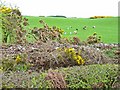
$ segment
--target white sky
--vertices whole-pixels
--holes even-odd
[[[16,6],[19,7],[19,8],[22,13],[22,15],[41,16],[40,15],[48,16],[51,15],[63,15],[69,17],[88,17],[98,15],[116,16],[118,16],[118,3],[120,0],[0,0],[2,1],[6,1],[6,4],[12,4],[12,6]]]

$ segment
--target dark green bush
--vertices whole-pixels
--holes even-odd
[[[63,73],[65,75],[65,79],[67,83],[67,86],[70,88],[113,88],[114,83],[118,82],[117,77],[119,76],[118,73],[118,65],[112,64],[114,65],[110,64],[107,64],[103,65],[95,65],[81,66],[77,66],[66,68],[64,68],[58,69],[58,71]],[[101,84],[101,86],[98,85]]]
[[[117,87],[119,83],[118,76],[119,78],[118,71],[118,65],[113,64],[106,64],[104,65],[93,65],[81,66],[77,66],[65,68],[59,68],[52,71],[55,72],[63,73],[61,74],[63,75],[67,85],[67,88],[84,88],[88,89],[93,88],[102,88],[106,89],[115,88],[119,88]],[[26,72],[19,71],[21,72],[8,72],[10,73],[4,72],[3,81],[3,87],[9,88],[8,87],[14,88],[18,87],[27,88],[51,88],[52,86],[51,81],[46,80],[46,76],[48,75],[48,71],[44,72],[40,72],[40,73],[30,71]],[[10,79],[7,79],[8,78]]]
[[[47,16],[50,17],[57,17],[68,18],[66,16],[58,15],[54,16]]]

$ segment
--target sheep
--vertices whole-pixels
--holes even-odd
[[[77,34],[77,31],[74,31],[74,34]]]
[[[96,26],[91,27],[94,28],[96,28]]]
[[[65,31],[64,34],[67,34]]]
[[[83,29],[86,30],[87,28],[87,26],[84,26]]]
[[[72,32],[69,33],[72,34]]]

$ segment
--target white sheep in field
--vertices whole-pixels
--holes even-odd
[[[84,26],[83,29],[86,30],[87,28],[87,26]]]
[[[74,31],[74,34],[77,34],[77,31]]]
[[[72,34],[72,32],[69,33]]]
[[[67,34],[65,31],[64,34]]]
[[[91,27],[94,28],[96,28],[96,26]]]

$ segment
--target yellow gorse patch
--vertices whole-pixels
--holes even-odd
[[[19,63],[21,60],[20,56],[18,54],[16,58],[16,63]]]
[[[12,12],[11,8],[4,6],[2,7],[0,7],[0,13],[8,13]]]
[[[74,60],[79,64],[84,64],[85,62],[83,58],[79,55],[80,53],[80,51],[77,55],[75,49],[73,48],[65,48],[65,50],[64,50],[67,55]]]
[[[84,60],[80,55],[76,55],[77,59],[76,60],[78,64],[84,64],[85,63]]]
[[[61,34],[65,31],[63,30],[59,30],[59,34],[60,32]]]
[[[69,48],[68,50],[66,47],[64,51],[68,54],[72,54],[72,55],[76,53],[74,49],[75,48]]]

